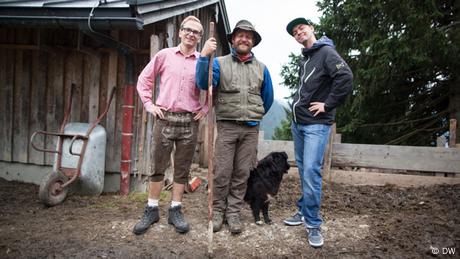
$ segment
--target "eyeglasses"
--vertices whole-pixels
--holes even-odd
[[[190,34],[198,37],[201,36],[202,33],[200,31],[191,29],[192,28],[184,27],[180,29],[186,33],[186,34]]]

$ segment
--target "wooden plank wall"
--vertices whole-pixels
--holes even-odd
[[[81,42],[88,45],[90,51],[79,50],[77,42],[81,36],[77,30],[0,28],[0,103],[0,143],[1,148],[0,155],[0,161],[30,163],[44,165],[52,165],[54,161],[54,155],[36,151],[30,147],[30,137],[33,132],[40,130],[58,132],[64,117],[64,112],[71,84],[75,84],[70,121],[79,122],[93,122],[105,107],[108,95],[113,87],[117,87],[116,95],[108,115],[100,124],[106,128],[108,137],[106,163],[108,171],[119,172],[122,118],[123,88],[125,81],[125,68],[124,57],[117,52],[101,45],[94,45],[91,39],[80,38]],[[151,29],[147,32],[125,32],[120,40],[129,42],[136,49],[144,48],[148,50],[149,41],[142,45],[140,41],[142,34],[151,34]],[[52,137],[36,136],[35,145],[49,149],[55,149],[57,138]],[[135,57],[135,74],[140,73],[138,61],[144,66],[148,60],[148,51],[140,51]],[[116,36],[120,32],[115,31],[111,34]]]
[[[0,51],[0,73],[0,82],[1,86],[0,91],[0,146],[2,147],[0,153],[0,160],[7,161],[12,161],[13,118],[13,101],[14,79],[15,68],[12,64],[16,52],[6,49],[1,48]],[[5,40],[6,43],[14,43],[14,34],[10,31],[2,29],[4,30],[0,30],[0,38]]]
[[[198,51],[200,51],[201,47],[209,36],[209,22],[214,20],[213,8],[206,8],[204,9],[190,12],[168,19],[163,23],[158,25],[156,29],[151,33],[158,35],[160,43],[160,49],[164,48],[177,46],[180,41],[178,34],[182,20],[189,15],[193,15],[199,18],[203,25],[204,29],[204,33],[201,41],[198,45]],[[147,115],[147,124],[144,139],[135,139],[136,147],[132,149],[133,155],[132,157],[137,159],[134,168],[139,171],[140,174],[145,174],[149,172],[150,162],[152,152],[151,145],[152,130],[154,121],[152,115]],[[199,142],[197,146],[196,152],[195,162],[198,162],[199,156],[206,152],[203,140],[206,127],[204,125],[205,120],[203,120],[200,126],[201,131],[199,134]],[[136,103],[141,107],[137,107],[136,111],[134,132],[140,135],[142,124],[142,114],[143,108],[141,100],[137,98]],[[142,66],[137,68],[141,71],[150,59],[146,59],[137,63]],[[137,154],[138,150],[138,145],[142,142],[143,144],[143,154]],[[148,35],[143,34],[142,43],[149,43],[151,38],[144,38]],[[220,47],[218,50],[218,55],[222,54]],[[205,91],[201,94],[205,97]],[[218,36],[217,39],[219,41]]]
[[[42,165],[53,165],[54,155],[35,151],[30,146],[30,137],[33,132],[40,130],[58,132],[63,118],[70,87],[72,83],[76,86],[72,102],[71,122],[90,122],[95,120],[97,116],[105,107],[111,88],[117,86],[116,96],[106,118],[99,123],[106,128],[108,137],[106,161],[106,171],[119,172],[122,119],[123,89],[125,81],[125,58],[115,50],[101,44],[75,30],[10,28],[0,27],[0,115],[0,161],[30,163]],[[135,83],[139,74],[149,60],[150,35],[155,34],[160,36],[160,48],[177,46],[179,42],[178,33],[181,21],[188,15],[195,15],[201,20],[206,31],[198,48],[199,51],[208,37],[209,23],[214,17],[214,8],[209,7],[174,17],[147,27],[142,31],[112,31],[111,36],[118,39],[136,49],[135,62]],[[137,143],[144,141],[145,159],[150,159],[149,146],[153,121],[150,115],[144,140],[137,140],[132,149],[133,157],[137,157]],[[57,137],[37,136],[35,145],[55,150]],[[137,107],[133,130],[138,133],[143,107]],[[136,105],[141,105],[140,100],[136,100]]]

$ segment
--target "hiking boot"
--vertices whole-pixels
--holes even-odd
[[[159,221],[159,210],[157,206],[154,207],[146,206],[144,212],[144,213],[140,221],[134,226],[133,231],[134,234],[139,235],[145,233],[152,224]]]
[[[213,232],[217,232],[221,230],[223,223],[224,218],[224,214],[222,212],[218,211],[213,211],[213,216],[212,220],[213,228]]]
[[[301,212],[300,211],[298,212],[292,216],[288,218],[283,221],[285,225],[291,226],[295,226],[303,224],[304,218]]]
[[[229,229],[232,234],[237,234],[241,233],[243,228],[242,223],[241,223],[239,214],[229,214],[231,215],[227,215],[226,219],[229,226]]]
[[[324,243],[323,236],[322,236],[320,228],[319,227],[317,228],[308,228],[308,241],[311,246],[315,248],[317,248],[322,247]]]
[[[185,220],[183,215],[181,211],[182,205],[177,205],[179,206],[169,207],[168,223],[174,225],[175,228],[178,233],[185,233],[189,231],[189,226],[187,222]]]

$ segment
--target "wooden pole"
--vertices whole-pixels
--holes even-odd
[[[324,155],[323,174],[325,177],[327,176],[329,184],[329,189],[332,179],[331,167],[332,161],[332,150],[334,139],[334,137],[336,133],[336,123],[335,123],[331,126],[331,130],[327,147]]]
[[[451,148],[455,148],[456,146],[456,138],[457,120],[455,119],[450,119],[449,137],[449,147]]]
[[[151,157],[144,158],[144,146],[146,134],[146,130],[148,119],[148,114],[145,108],[142,109],[141,126],[141,130],[139,138],[138,155],[138,173],[137,175],[139,184],[141,180],[141,175],[147,173],[144,171],[148,168],[147,163]],[[150,58],[152,59],[156,53],[160,50],[160,41],[158,35],[153,34],[150,38]],[[155,102],[155,80],[153,80],[154,83],[152,87],[152,93],[151,97],[154,104]],[[143,106],[142,102],[139,104]]]
[[[212,256],[213,250],[213,226],[212,222],[213,214],[213,170],[214,136],[213,98],[213,88],[212,84],[213,76],[213,67],[214,51],[210,57],[209,61],[208,72],[208,104],[209,110],[207,118],[208,118],[208,173],[207,177],[208,183],[208,222],[209,220],[208,229],[208,254]],[[214,23],[210,21],[210,37],[214,37]]]

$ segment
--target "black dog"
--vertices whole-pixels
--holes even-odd
[[[276,195],[278,191],[284,174],[288,171],[290,167],[287,160],[288,156],[285,152],[272,152],[260,161],[255,169],[251,170],[249,180],[248,178],[247,190],[244,199],[246,202],[250,204],[256,224],[260,225],[262,223],[260,219],[260,210],[262,210],[264,221],[267,225],[271,223],[268,213],[268,210],[270,199]]]

